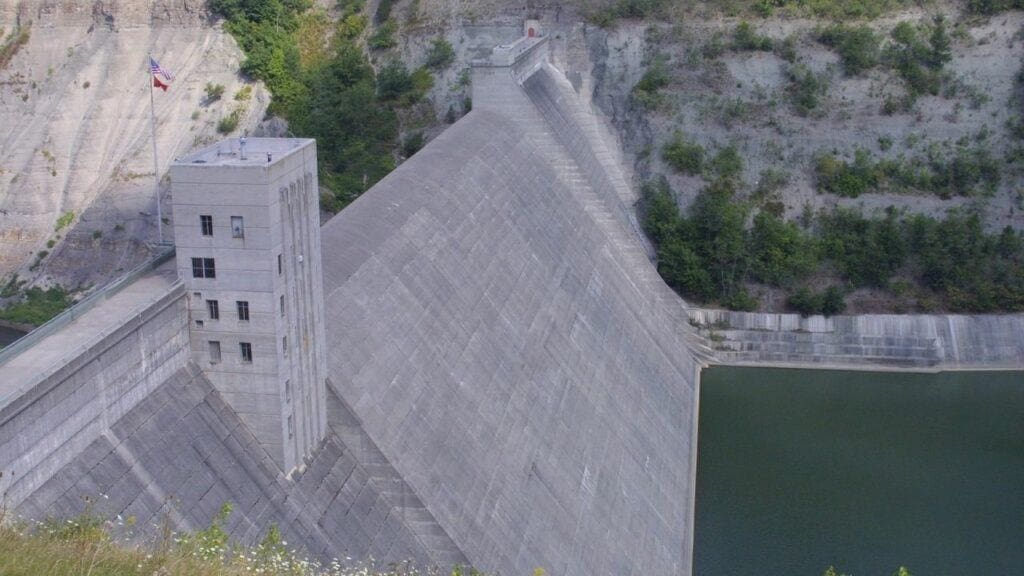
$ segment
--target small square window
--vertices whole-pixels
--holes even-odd
[[[191,258],[193,278],[216,278],[215,267],[215,260],[212,258]]]
[[[208,341],[208,345],[211,364],[216,364],[221,362],[221,347],[219,341]]]
[[[213,236],[213,223],[211,215],[201,215],[200,218],[201,232],[202,236]]]
[[[244,238],[244,230],[243,217],[239,216],[231,216],[231,220],[232,238]]]
[[[202,320],[197,320],[199,319],[195,320],[195,323],[197,327],[203,327],[204,325],[204,321]]]
[[[219,320],[219,302],[216,300],[207,300],[206,302],[208,313],[209,319],[214,320]]]
[[[238,314],[238,319],[241,321],[247,321],[250,319],[249,314],[249,305],[248,301],[236,301],[237,312]]]
[[[252,351],[252,347],[251,343],[245,342],[241,342],[240,345],[241,358],[243,363],[252,363],[253,359]]]

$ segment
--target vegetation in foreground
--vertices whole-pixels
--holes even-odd
[[[438,568],[421,570],[409,563],[393,564],[384,567],[334,560],[326,566],[301,558],[289,550],[278,529],[272,524],[260,545],[247,549],[230,545],[224,527],[232,508],[226,503],[210,526],[193,534],[177,534],[167,531],[161,542],[149,547],[141,547],[111,534],[116,530],[132,529],[132,519],[106,522],[86,514],[70,520],[49,520],[42,522],[6,521],[0,514],[0,575],[13,576],[250,576],[257,573],[266,576],[443,576]],[[456,566],[449,572],[450,576],[486,576],[475,569]],[[848,576],[829,566],[821,576]],[[912,576],[908,569],[901,566],[891,576]],[[532,576],[546,576],[546,570],[536,568]]]
[[[224,527],[231,512],[231,505],[225,505],[209,527],[191,534],[166,533],[161,540],[148,546],[132,544],[129,537],[114,537],[115,532],[131,532],[132,519],[109,522],[87,515],[71,519],[29,523],[20,521],[4,522],[0,515],[0,575],[13,576],[238,576],[257,574],[268,576],[442,576],[439,569],[420,570],[408,562],[383,566],[334,560],[326,565],[305,559],[290,550],[277,528],[272,525],[261,543],[251,549],[231,545]],[[475,570],[456,567],[450,572],[451,576],[483,576]]]

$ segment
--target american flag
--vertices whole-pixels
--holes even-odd
[[[168,70],[161,68],[158,62],[150,56],[150,64],[151,72],[154,77],[161,76],[168,81],[173,81],[174,77],[172,73]]]

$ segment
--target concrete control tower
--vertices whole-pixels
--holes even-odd
[[[188,292],[191,356],[285,474],[301,469],[326,432],[325,390],[324,313],[315,140],[308,139],[230,138],[174,162],[171,167],[177,270]]]

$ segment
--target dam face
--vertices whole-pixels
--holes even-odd
[[[701,342],[690,332],[682,303],[659,279],[631,217],[629,187],[596,129],[595,119],[550,60],[547,37],[527,37],[474,64],[474,110],[324,226],[318,239],[322,249],[323,311],[312,305],[326,375],[307,416],[327,420],[310,441],[290,450],[289,371],[266,368],[255,377],[223,376],[229,352],[245,365],[307,335],[292,324],[293,308],[257,338],[242,337],[268,310],[278,314],[278,282],[242,283],[243,274],[273,276],[277,242],[274,205],[276,177],[209,182],[187,157],[172,184],[188,212],[178,260],[141,269],[0,356],[0,486],[8,506],[28,518],[72,516],[86,510],[104,517],[134,516],[141,527],[168,522],[178,530],[203,528],[226,501],[235,507],[226,529],[237,542],[255,543],[272,522],[287,540],[315,558],[350,557],[440,565],[471,564],[487,572],[530,573],[537,566],[556,574],[690,574],[696,449],[696,386]],[[255,186],[269,195],[269,240],[257,233],[263,216],[237,202]],[[245,222],[247,247],[216,241],[217,228],[237,216]],[[208,300],[224,301],[218,314],[239,316],[225,329],[216,327]],[[204,240],[202,216],[208,216],[215,239]],[[315,193],[315,186],[298,186],[301,195]],[[282,254],[300,264],[300,254]]]

